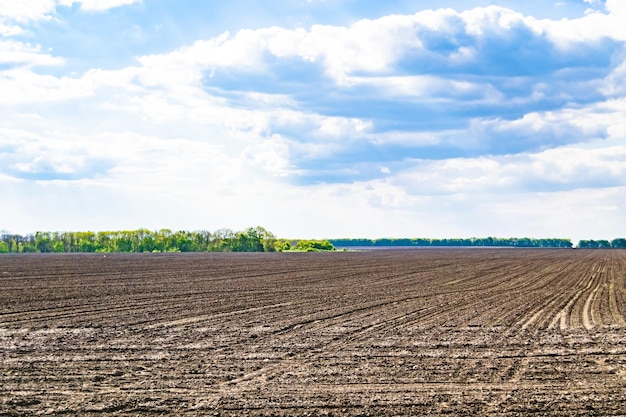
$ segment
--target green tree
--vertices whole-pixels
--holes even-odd
[[[611,241],[611,246],[612,248],[621,249],[626,249],[626,239],[622,238],[617,238]]]
[[[193,232],[192,236],[194,249],[195,251],[204,252],[209,250],[209,248],[212,236],[211,232],[204,230]]]
[[[186,231],[178,231],[173,234],[172,239],[172,247],[169,249],[171,250],[183,252],[191,252],[195,251],[192,234]]]
[[[35,236],[31,234],[28,235],[23,237],[20,236],[20,240],[18,244],[18,252],[31,253],[37,252]]]
[[[271,252],[275,250],[275,246],[276,238],[273,234],[262,227],[258,226],[246,229],[245,234],[247,238],[248,251],[255,252]]]
[[[53,252],[53,243],[52,238],[50,233],[44,232],[37,232],[35,235],[35,247],[38,252],[46,253]]]
[[[52,242],[52,248],[53,252],[57,253],[61,253],[65,252],[65,250],[64,245],[62,240],[56,240]]]
[[[281,240],[276,240],[275,243],[274,249],[276,252],[280,252],[287,251],[291,249],[291,244],[288,240],[284,239],[279,239]]]
[[[75,235],[75,246],[78,252],[86,252],[88,253],[97,251],[98,247],[96,239],[96,233],[89,231],[84,232],[77,232],[73,235]]]
[[[232,230],[223,228],[219,229],[213,233],[209,248],[210,251],[215,252],[232,251],[233,241],[235,238],[235,234]]]
[[[318,251],[331,251],[335,249],[331,242],[327,240],[299,240],[296,246],[296,249],[309,252]]]

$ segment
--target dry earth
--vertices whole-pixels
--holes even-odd
[[[570,250],[429,249],[404,251],[395,250],[353,253],[77,255],[0,255],[0,415],[141,415],[152,414],[228,416],[235,415],[265,416],[538,415],[626,415],[626,251]]]

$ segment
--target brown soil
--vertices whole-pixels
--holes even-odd
[[[626,251],[446,249],[349,253],[78,255],[0,255],[0,415],[104,415],[140,415],[153,414],[229,416],[233,415],[272,416],[537,415],[626,415]]]

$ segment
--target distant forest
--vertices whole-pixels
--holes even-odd
[[[571,239],[549,238],[460,238],[438,239],[418,238],[348,239],[306,240],[280,239],[261,226],[249,228],[243,231],[233,231],[229,229],[220,229],[214,232],[204,231],[173,231],[169,229],[154,231],[143,229],[125,231],[77,232],[40,232],[23,236],[0,231],[0,253],[87,253],[91,252],[104,253],[183,252],[241,252],[328,251],[361,247],[507,247],[530,248],[573,248]],[[595,249],[626,248],[626,239],[619,238],[611,241],[603,240],[580,240],[577,247]]]
[[[445,239],[412,238],[391,239],[393,238],[373,239],[330,239],[330,241],[336,248],[367,247],[508,247],[531,248],[572,248],[573,245],[570,239],[552,238],[500,238],[489,237],[485,238],[451,238]],[[580,248],[599,248],[603,249],[618,248],[626,248],[626,239],[621,238],[610,241],[602,240],[597,241],[593,240],[580,240],[578,246]]]
[[[579,248],[604,249],[609,249],[613,248],[622,249],[626,248],[626,239],[622,238],[618,238],[611,241],[603,240],[580,240],[578,246]]]

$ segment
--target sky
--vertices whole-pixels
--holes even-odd
[[[500,0],[278,0],[266,3],[256,0],[0,0],[0,230],[11,232],[153,229],[192,230],[242,229],[260,225],[282,238],[390,237],[518,237],[588,239],[610,239],[626,236],[626,24],[625,0]]]

